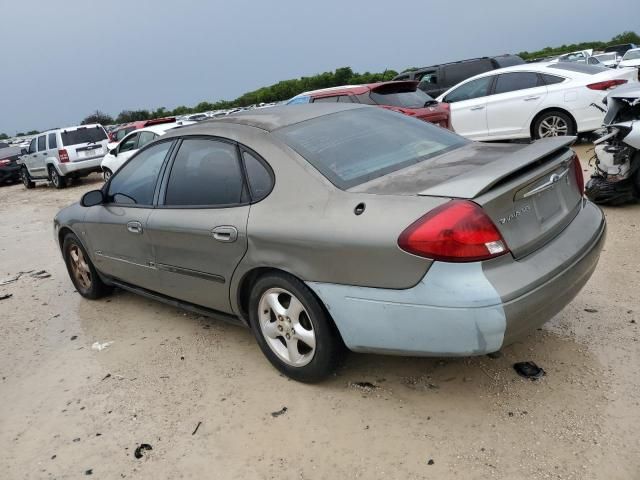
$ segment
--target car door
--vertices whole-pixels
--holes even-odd
[[[497,139],[508,138],[529,137],[531,120],[547,97],[547,88],[537,72],[510,72],[497,75],[493,90],[493,94],[487,97],[486,110],[489,135]]]
[[[455,132],[470,139],[479,140],[484,139],[488,137],[488,129],[486,111],[487,96],[488,96],[493,82],[494,76],[486,76],[465,82],[452,90],[444,96],[443,101],[449,103],[451,112],[451,122]]]
[[[183,139],[168,171],[167,179],[161,190],[158,208],[151,213],[148,224],[156,255],[156,267],[162,280],[162,293],[188,302],[228,313],[232,312],[229,297],[229,286],[232,274],[247,250],[247,239],[246,228],[249,211],[248,192],[238,153],[238,148],[234,143],[209,137],[192,137]]]
[[[45,162],[47,154],[46,141],[46,135],[41,135],[37,137],[35,147],[36,145],[36,152],[32,154],[32,166],[30,170],[33,176],[39,177],[43,178],[47,176],[46,162]]]
[[[31,176],[35,177],[43,175],[43,169],[38,170],[37,161],[37,138],[33,138],[30,142],[24,161],[28,169]]]
[[[154,256],[147,225],[147,220],[153,208],[159,176],[172,145],[173,141],[164,141],[142,150],[115,174],[105,186],[106,200],[105,204],[88,208],[83,226],[94,262],[98,270],[107,275],[136,286],[155,291],[159,290],[159,279],[154,266]]]

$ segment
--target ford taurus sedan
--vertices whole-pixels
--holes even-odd
[[[422,356],[465,356],[493,353],[549,320],[574,298],[594,271],[606,236],[603,212],[584,198],[582,170],[567,137],[545,139],[530,145],[480,144],[411,117],[374,107],[336,103],[280,107],[243,113],[175,130],[139,150],[101,189],[86,193],[79,203],[63,209],[55,218],[55,234],[74,286],[83,297],[96,300],[115,286],[201,313],[243,324],[252,329],[262,351],[277,369],[298,381],[317,381],[333,371],[344,350]]]

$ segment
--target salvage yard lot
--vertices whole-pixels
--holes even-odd
[[[637,254],[640,237],[640,205],[605,209],[610,232],[596,273],[575,300],[561,313],[529,338],[504,349],[500,358],[417,359],[354,354],[332,379],[314,386],[287,380],[265,361],[250,331],[194,315],[124,292],[93,303],[75,293],[52,235],[52,218],[58,210],[102,183],[94,174],[63,191],[42,185],[28,192],[20,185],[0,188],[0,282],[23,276],[0,287],[0,315],[0,478],[76,478],[91,474],[97,478],[276,478],[280,479],[351,478],[496,478],[637,479],[640,471],[640,347],[640,297],[634,294],[640,282]],[[514,362],[533,360],[548,373],[535,383],[518,377],[511,367]],[[586,169],[590,146],[576,147]],[[138,460],[133,453],[143,442],[152,446]],[[94,343],[114,342],[100,351],[91,348]],[[43,269],[51,275],[32,275]]]

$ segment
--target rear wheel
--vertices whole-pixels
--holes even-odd
[[[320,303],[304,283],[292,276],[277,271],[263,276],[257,280],[252,289],[249,300],[250,322],[260,348],[271,363],[280,371],[291,378],[303,382],[318,382],[334,371],[341,359],[344,347],[332,321]]]
[[[546,112],[541,115],[535,120],[533,130],[533,135],[535,139],[559,136],[572,136],[576,134],[576,129],[573,121],[569,115],[563,112],[555,110]]]
[[[20,172],[20,174],[22,182],[26,189],[31,189],[35,187],[35,183],[31,178],[27,169],[24,165]]]
[[[107,182],[110,178],[112,175],[112,173],[110,169],[106,168],[103,171],[103,177],[105,182]]]
[[[53,165],[49,165],[49,176],[50,180],[54,187],[58,189],[64,189],[67,185],[67,179],[63,176],[59,175],[57,171]]]
[[[63,257],[65,261],[69,275],[78,292],[84,297],[90,299],[98,299],[110,293],[112,288],[103,283],[89,257],[77,236],[70,233],[64,238],[63,245]]]

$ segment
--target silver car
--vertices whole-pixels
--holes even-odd
[[[594,271],[605,239],[606,224],[602,211],[584,198],[582,170],[568,137],[547,138],[529,145],[476,143],[428,123],[375,107],[344,104],[313,104],[256,110],[177,129],[142,148],[101,189],[86,193],[80,202],[64,209],[55,217],[55,234],[75,287],[84,298],[97,299],[115,286],[182,307],[251,327],[264,354],[278,370],[299,381],[318,381],[333,370],[345,350],[419,356],[466,356],[493,353],[549,320],[574,298]]]

